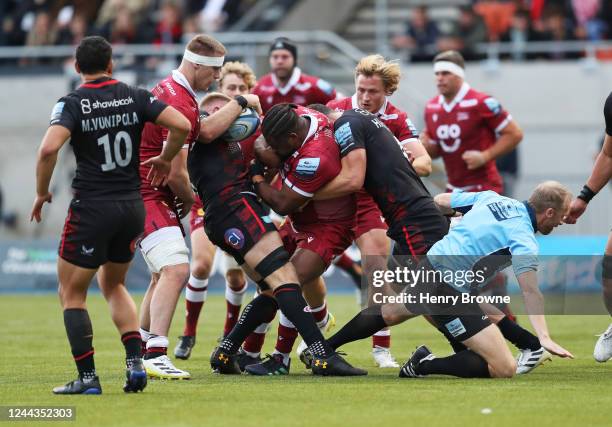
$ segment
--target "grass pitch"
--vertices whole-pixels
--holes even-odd
[[[575,354],[576,360],[555,359],[527,375],[508,380],[465,380],[438,376],[421,379],[398,379],[396,369],[374,369],[370,351],[371,340],[366,340],[343,347],[351,364],[369,369],[368,377],[352,378],[313,378],[294,356],[290,375],[281,377],[218,376],[210,373],[208,357],[222,329],[225,306],[221,295],[209,296],[200,319],[198,342],[190,361],[176,361],[177,366],[192,373],[192,381],[150,381],[144,393],[125,395],[121,388],[124,380],[123,349],[102,297],[93,293],[88,302],[93,325],[96,365],[103,389],[102,396],[53,396],[50,389],[76,377],[64,329],[60,306],[56,295],[0,295],[0,329],[4,346],[0,356],[0,405],[76,406],[76,422],[54,422],[50,425],[119,426],[298,426],[432,426],[495,425],[565,426],[569,425],[608,426],[612,424],[612,362],[598,364],[591,358],[596,333],[601,333],[609,323],[609,316],[549,316],[549,325],[555,339]],[[449,355],[450,348],[442,336],[420,318],[393,328],[392,351],[402,364],[417,345],[425,343],[438,355]],[[341,327],[358,311],[355,301],[351,295],[331,295],[329,305]],[[181,299],[171,330],[171,352],[182,330],[184,303]],[[263,351],[272,351],[277,328],[273,327]],[[28,422],[29,425],[45,425],[47,422]],[[519,319],[522,324],[529,323],[525,315]]]

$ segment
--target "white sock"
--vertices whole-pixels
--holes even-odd
[[[202,302],[206,301],[207,293],[208,279],[199,279],[191,274],[186,289],[185,296],[188,301],[195,302]]]
[[[146,342],[150,339],[151,335],[150,332],[142,328],[139,328],[139,332],[141,336],[141,340],[145,342]]]
[[[281,310],[279,321],[280,324],[286,327],[291,328],[295,328],[294,324],[286,317],[282,312]]]
[[[226,281],[225,299],[231,304],[235,306],[242,306],[244,299],[248,286],[248,280],[244,285],[242,289],[235,291],[230,288],[228,283]]]
[[[277,350],[274,350],[272,354],[275,355],[275,354],[279,354],[283,356],[283,362],[285,365],[289,365],[290,355],[289,353],[282,353]]]
[[[165,336],[151,336],[147,342],[146,349],[158,347],[161,348],[168,348],[169,342],[168,338]]]

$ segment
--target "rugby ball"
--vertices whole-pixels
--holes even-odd
[[[257,129],[260,123],[260,119],[258,113],[250,107],[246,107],[242,112],[222,136],[223,139],[229,142],[239,142],[253,135]]]

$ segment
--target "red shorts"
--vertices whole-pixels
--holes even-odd
[[[190,213],[190,232],[193,233],[196,229],[204,227],[204,212],[203,205],[199,197],[196,194],[195,198],[195,202],[192,206]]]
[[[287,217],[279,230],[285,249],[292,255],[298,248],[307,249],[319,255],[324,262],[328,267],[334,257],[343,253],[352,243],[354,239],[352,231],[355,224],[354,219],[339,221],[332,223],[321,223],[295,226]]]
[[[144,205],[146,213],[144,232],[143,238],[156,231],[162,228],[176,226],[180,228],[183,234],[185,234],[179,217],[172,202],[157,200],[145,200]]]
[[[360,190],[357,195],[356,225],[354,231],[355,239],[359,238],[362,235],[373,229],[378,229],[387,230],[388,226],[385,221],[383,216],[378,206],[371,196],[364,190]]]

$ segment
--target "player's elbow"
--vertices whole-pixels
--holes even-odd
[[[40,148],[38,153],[39,159],[45,161],[53,158],[57,155],[58,151],[55,147],[48,146],[43,144]]]
[[[346,186],[348,191],[352,193],[360,190],[363,188],[365,176],[362,174],[354,174],[350,176]]]
[[[281,202],[276,204],[273,208],[273,209],[278,215],[285,216],[290,214],[294,211],[293,210],[290,205],[286,203]]]
[[[426,154],[415,159],[413,166],[415,170],[420,177],[425,177],[429,176],[432,172],[432,164],[431,157]]]

